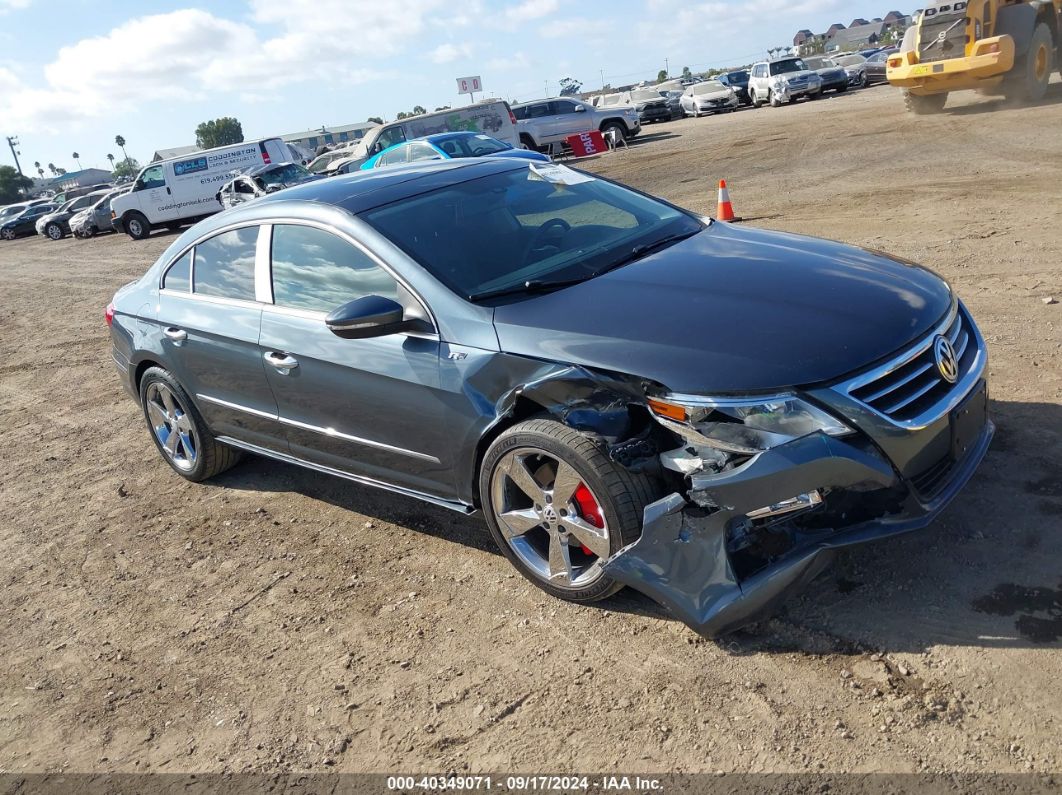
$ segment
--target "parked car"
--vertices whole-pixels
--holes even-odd
[[[687,116],[700,117],[701,115],[732,111],[739,107],[739,101],[736,92],[730,87],[717,80],[711,79],[688,86],[681,98],[682,107]]]
[[[360,166],[360,170],[370,170],[376,168],[425,160],[440,160],[481,157],[508,157],[547,163],[552,161],[548,156],[538,152],[514,147],[484,134],[468,132],[442,133],[395,145],[368,160]]]
[[[284,162],[268,165],[254,166],[235,173],[233,177],[218,190],[215,197],[222,207],[227,209],[259,197],[310,181],[321,179],[321,175],[314,174],[303,166],[292,162]]]
[[[886,48],[874,54],[866,59],[865,68],[867,79],[867,84],[873,85],[887,82],[887,77],[886,70],[888,58],[897,51],[895,48]]]
[[[83,195],[66,201],[60,208],[49,214],[40,217],[34,225],[37,233],[57,242],[71,232],[69,220],[80,211],[91,207],[111,191],[104,190]]]
[[[986,346],[970,314],[943,279],[917,265],[840,243],[719,223],[602,178],[558,165],[483,158],[419,163],[305,184],[207,219],[178,237],[140,279],[119,290],[106,312],[120,382],[139,404],[149,434],[163,460],[181,477],[200,482],[234,466],[245,451],[468,513],[480,509],[500,550],[526,578],[553,596],[589,603],[631,585],[669,607],[678,618],[710,637],[742,626],[823,570],[838,549],[923,528],[942,512],[976,470],[994,433],[986,401]]]
[[[0,238],[11,241],[18,237],[34,234],[36,222],[44,215],[51,213],[58,208],[53,204],[39,204],[24,207],[22,211],[6,217],[0,220]]]
[[[670,114],[671,120],[685,117],[685,113],[681,103],[681,98],[684,92],[680,90],[659,91],[659,94],[666,100]]]
[[[742,105],[750,105],[752,104],[748,89],[749,84],[750,74],[748,70],[737,70],[717,75],[715,79],[733,89]]]
[[[308,170],[314,173],[321,174],[325,174],[328,170],[330,165],[338,160],[350,158],[353,153],[349,148],[337,148],[321,154],[320,154],[307,165]]]
[[[28,208],[45,204],[51,204],[53,203],[45,199],[39,199],[11,204],[0,208],[0,224],[22,214]]]
[[[129,191],[128,186],[114,190],[109,191],[91,206],[80,211],[70,219],[69,226],[72,233],[76,236],[84,238],[91,237],[99,233],[113,231],[111,205],[113,198]]]
[[[822,82],[822,91],[834,91],[839,94],[848,90],[849,86],[849,77],[846,69],[831,58],[824,56],[812,56],[804,59],[806,66],[818,74]]]
[[[847,73],[850,87],[866,88],[869,84],[869,76],[867,66],[867,59],[860,55],[856,54],[838,56],[833,59],[835,63],[844,68]]]
[[[822,81],[818,74],[810,70],[802,59],[794,57],[787,57],[771,61],[761,62],[754,65],[750,74],[749,91],[754,107],[760,108],[764,103],[770,103],[773,108],[787,102],[794,102],[803,97],[816,100],[822,94]]]
[[[639,122],[643,125],[654,122],[671,121],[671,111],[668,105],[666,98],[661,96],[658,90],[654,88],[637,88],[627,92],[621,92],[622,104],[633,106],[638,113]]]
[[[512,110],[516,118],[520,141],[528,149],[536,150],[554,143],[564,143],[569,135],[595,130],[604,132],[613,131],[623,139],[635,136],[641,132],[641,123],[637,109],[630,105],[620,105],[596,108],[580,100],[565,97],[534,101],[513,106]]]

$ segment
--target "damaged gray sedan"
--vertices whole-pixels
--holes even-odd
[[[623,186],[563,166],[489,159],[415,164],[306,184],[209,218],[179,236],[142,278],[119,291],[107,312],[117,368],[165,462],[189,481],[205,480],[234,465],[243,453],[260,455],[469,513],[481,510],[500,550],[525,577],[555,597],[589,603],[630,585],[659,602],[696,631],[713,638],[755,620],[824,569],[839,548],[924,528],[959,493],[986,452],[994,430],[987,415],[986,348],[972,317],[943,280],[917,265],[838,243],[719,224]]]

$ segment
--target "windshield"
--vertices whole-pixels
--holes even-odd
[[[788,59],[776,62],[770,64],[770,75],[776,75],[804,71],[808,68],[802,59]]]
[[[865,58],[859,55],[851,55],[837,58],[836,61],[841,67],[857,66],[866,62]]]
[[[486,135],[477,134],[475,135],[463,135],[433,139],[432,144],[446,153],[452,158],[473,157],[484,156],[511,149],[510,145]]]
[[[287,163],[256,176],[256,179],[263,187],[277,185],[283,185],[300,181],[312,175],[306,168],[298,164],[291,163]]]
[[[361,217],[408,254],[456,294],[473,300],[493,293],[520,289],[525,286],[586,279],[632,257],[638,248],[699,231],[704,224],[685,213],[653,199],[562,166],[531,163],[525,167],[453,185],[365,212]]]

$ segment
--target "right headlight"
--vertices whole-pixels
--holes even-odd
[[[664,398],[648,400],[650,408],[659,422],[691,443],[711,447],[731,454],[754,455],[818,432],[833,436],[842,436],[855,432],[839,419],[798,397],[786,393],[767,397],[727,398],[670,395]]]

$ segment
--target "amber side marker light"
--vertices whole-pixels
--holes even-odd
[[[684,422],[687,418],[685,409],[683,407],[650,398],[648,403],[652,411],[657,414],[666,418],[680,422]]]

